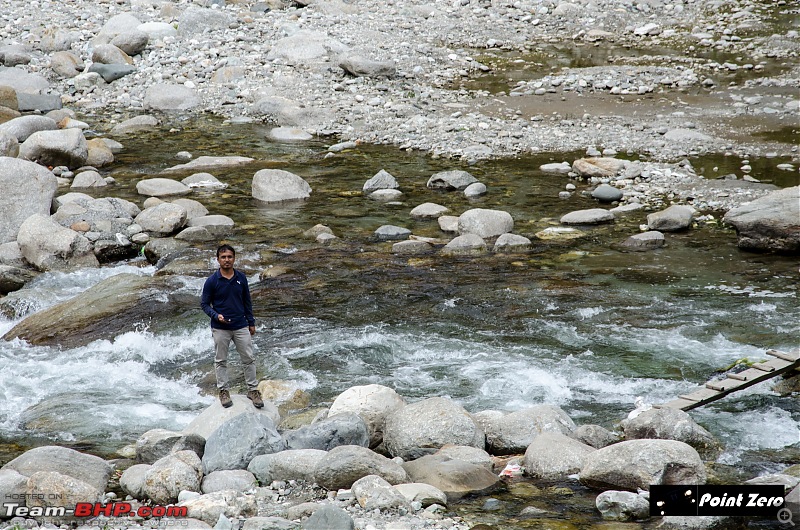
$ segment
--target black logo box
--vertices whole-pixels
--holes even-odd
[[[785,507],[785,490],[783,485],[650,485],[650,516],[749,516],[776,517],[779,511]]]

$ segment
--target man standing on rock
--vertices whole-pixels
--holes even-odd
[[[233,405],[228,387],[227,361],[230,342],[233,340],[243,365],[246,384],[248,388],[247,397],[252,400],[255,407],[262,408],[264,404],[257,386],[256,368],[253,348],[252,337],[255,333],[255,321],[252,310],[252,303],[246,276],[240,271],[234,269],[235,251],[230,245],[224,244],[218,247],[216,254],[220,268],[206,280],[202,291],[201,304],[202,309],[211,319],[212,336],[215,348],[215,372],[220,401],[223,407],[227,408]]]

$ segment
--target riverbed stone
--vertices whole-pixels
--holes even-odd
[[[434,504],[438,504],[442,506],[447,506],[447,495],[439,489],[429,484],[421,483],[408,483],[404,484],[398,484],[393,487],[402,494],[409,503],[419,502],[422,507],[427,507]]]
[[[609,178],[615,175],[624,168],[624,161],[611,158],[582,158],[574,161],[572,167],[572,171],[583,177],[593,178]]]
[[[108,185],[100,174],[96,171],[84,171],[75,176],[70,187],[72,189],[91,188],[104,187]]]
[[[626,521],[643,520],[649,518],[649,511],[650,503],[648,499],[643,496],[633,492],[608,490],[602,493],[596,498],[595,504],[604,519],[620,521]]]
[[[395,75],[397,68],[394,60],[372,60],[357,54],[349,53],[340,57],[338,64],[348,74],[359,77],[390,77]]]
[[[195,90],[182,85],[162,83],[154,85],[147,89],[144,100],[144,108],[164,112],[174,112],[190,110],[200,106],[200,99]]]
[[[145,497],[144,490],[145,479],[147,472],[151,469],[151,464],[135,464],[126,469],[119,478],[119,484],[122,491],[137,499],[142,499]]]
[[[501,455],[523,453],[527,448],[541,433],[550,432],[569,435],[576,427],[571,418],[560,408],[554,405],[536,405],[515,412],[504,414],[495,414],[490,411],[484,411],[472,415],[486,433],[487,450],[492,454]]]
[[[529,249],[531,246],[531,240],[526,237],[520,235],[505,233],[499,236],[494,244],[493,251],[497,253],[507,252],[506,253],[520,252]]]
[[[62,506],[73,509],[77,503],[82,502],[96,503],[103,498],[103,490],[99,490],[91,485],[70,475],[52,471],[38,471],[28,478],[26,490],[26,504],[29,508],[37,506],[41,507]]]
[[[82,267],[98,267],[99,263],[92,251],[92,244],[88,239],[77,232],[61,226],[50,217],[39,214],[34,214],[27,218],[22,224],[17,235],[17,241],[25,260],[40,271],[59,270],[70,270]]]
[[[379,190],[394,190],[399,188],[399,184],[394,176],[382,169],[363,184],[362,190],[365,194],[369,194]]]
[[[165,197],[190,194],[191,190],[188,186],[176,180],[165,178],[150,178],[141,180],[136,185],[137,194],[154,197]]]
[[[147,208],[140,213],[134,220],[143,230],[149,232],[156,237],[165,236],[173,233],[184,226],[186,223],[186,210],[182,207],[176,204],[168,203],[162,203],[153,207]]]
[[[402,241],[392,244],[392,253],[398,256],[415,256],[427,254],[433,252],[434,249],[432,245],[424,241],[407,240],[409,241]]]
[[[200,202],[192,199],[184,198],[180,198],[169,201],[184,208],[187,213],[187,220],[190,221],[196,218],[200,218],[208,215],[209,213],[208,209]]]
[[[317,509],[302,525],[302,530],[328,529],[333,530],[355,530],[355,524],[351,516],[343,509],[335,505],[327,504]]]
[[[6,157],[17,158],[19,151],[19,143],[15,136],[5,131],[0,131],[0,158]]]
[[[12,469],[8,468],[4,468],[0,470],[0,497],[9,502],[16,502],[23,506],[27,505],[25,496],[27,487],[28,477],[23,475]]]
[[[398,484],[408,482],[408,476],[405,470],[397,463],[362,446],[338,446],[329,451],[317,464],[314,469],[315,482],[329,490],[345,489],[351,487],[356,480],[369,475],[378,475],[391,484]]]
[[[136,461],[140,463],[151,464],[160,459],[173,453],[183,450],[192,450],[202,458],[205,443],[205,439],[197,435],[193,434],[188,435],[183,433],[164,429],[152,429],[142,434],[136,441]]]
[[[442,250],[442,254],[455,256],[478,255],[485,253],[487,249],[487,245],[483,238],[476,234],[470,233],[458,236],[446,244]]]
[[[594,489],[621,489],[633,491],[640,489],[649,490],[650,484],[705,484],[707,476],[706,471],[700,456],[694,448],[682,442],[670,440],[631,440],[617,443],[598,450],[589,455],[579,477],[581,483]]]
[[[55,472],[75,479],[102,493],[106,490],[108,481],[112,472],[112,467],[101,458],[79,452],[69,448],[54,446],[42,446],[27,451],[4,465],[2,469],[14,471],[26,477],[30,477],[38,472]]]
[[[177,31],[173,25],[166,22],[153,21],[143,23],[137,26],[136,30],[148,34],[148,42],[162,41],[167,37],[173,37],[177,36]]]
[[[241,469],[246,469],[251,460],[259,455],[273,453],[286,449],[286,443],[276,429],[273,421],[265,415],[254,413],[244,413],[231,418],[217,428],[207,439],[202,462],[206,473],[220,470]]]
[[[0,131],[8,133],[15,137],[19,143],[26,141],[33,133],[47,131],[53,131],[58,129],[57,122],[51,118],[45,116],[27,115],[15,118],[0,124]]]
[[[471,463],[485,468],[492,472],[494,468],[494,463],[493,458],[489,453],[482,449],[474,447],[468,446],[450,444],[446,444],[434,454],[439,456]]]
[[[411,210],[410,215],[412,218],[421,220],[428,219],[435,219],[447,212],[451,211],[447,207],[433,203],[428,202],[417,206]]]
[[[87,141],[87,147],[88,153],[86,163],[86,165],[97,168],[103,167],[109,165],[114,162],[114,157],[113,153],[106,143],[102,139],[96,138]]]
[[[21,112],[33,112],[48,113],[52,111],[62,109],[62,101],[59,94],[42,94],[21,92],[17,94],[18,98],[18,110]]]
[[[138,71],[135,66],[128,64],[112,63],[114,64],[107,64],[99,62],[95,62],[88,68],[87,73],[97,73],[107,84]]]
[[[212,189],[222,189],[228,186],[219,180],[212,174],[205,172],[197,172],[181,180],[181,182],[191,188]]]
[[[655,213],[648,214],[647,219],[648,228],[653,231],[670,232],[685,230],[691,226],[693,218],[696,212],[693,207],[682,205],[672,205],[666,209]]]
[[[233,230],[234,226],[234,222],[230,217],[222,215],[205,215],[189,219],[187,225],[190,227],[202,227],[209,231],[214,236],[220,238],[230,234]]]
[[[468,494],[485,494],[497,489],[501,482],[499,476],[482,466],[440,455],[427,455],[412,461],[403,463],[403,467],[406,471],[411,481],[424,483],[433,486],[446,494],[448,501],[456,500]]]
[[[441,397],[434,397],[410,404],[393,412],[387,416],[384,429],[384,445],[389,454],[407,459],[433,453],[446,444],[464,445],[483,448],[485,444],[483,431],[473,420],[463,407],[447,398]]]
[[[374,232],[374,236],[376,240],[380,241],[401,240],[405,240],[412,233],[409,229],[392,225],[383,225]]]
[[[328,451],[334,447],[345,445],[356,445],[368,447],[370,439],[367,425],[355,412],[343,412],[331,415],[324,419],[292,431],[288,431],[283,434],[288,449],[315,449]]]
[[[77,55],[69,51],[58,51],[51,56],[50,61],[50,68],[58,75],[65,78],[73,78],[80,74],[84,68],[84,63]]]
[[[596,449],[571,438],[563,434],[554,432],[543,432],[535,437],[525,452],[524,466],[526,475],[541,479],[562,479],[567,476],[578,472],[582,469],[588,455]]]
[[[275,481],[303,480],[310,483],[315,480],[314,475],[315,469],[320,460],[326,456],[328,452],[317,449],[288,449],[276,453],[259,455],[252,459],[247,468],[258,480],[261,484],[268,485]]]
[[[307,141],[313,139],[314,136],[300,128],[292,127],[277,127],[269,130],[268,137],[273,140],[283,142],[302,141]]]
[[[251,401],[243,395],[230,393],[234,405],[224,409],[217,399],[182,430],[183,434],[195,434],[207,439],[223,424],[236,416],[243,414],[255,414],[264,415],[276,425],[280,422],[280,414],[276,406],[266,400],[262,409],[255,409]]]
[[[203,465],[196,452],[185,450],[166,456],[154,462],[146,473],[143,489],[143,494],[157,504],[172,504],[177,501],[179,493],[184,490],[199,492],[203,475]]]
[[[47,166],[67,166],[72,169],[85,165],[88,157],[88,145],[82,132],[78,129],[66,129],[62,130],[53,130],[34,132],[19,146],[19,157],[28,160]]]
[[[178,505],[187,507],[189,517],[200,520],[210,525],[217,525],[222,515],[229,520],[236,520],[240,518],[249,518],[258,514],[258,508],[255,496],[251,495],[246,495],[240,492],[232,490],[223,490],[206,494],[180,502]]]
[[[19,68],[0,68],[0,86],[8,86],[14,89],[18,96],[23,93],[30,94],[41,94],[49,88],[50,84],[46,78],[40,74],[27,72]]]
[[[665,237],[662,232],[655,230],[649,230],[649,231],[634,235],[629,237],[621,243],[622,247],[629,250],[640,251],[644,251],[651,250],[663,247],[665,244]]]
[[[623,192],[617,188],[608,184],[601,184],[592,191],[592,197],[603,203],[609,203],[620,200],[623,196]]]
[[[598,449],[619,441],[619,435],[616,434],[601,426],[592,424],[585,424],[577,427],[569,436],[574,439],[582,443]]]
[[[4,295],[22,288],[27,283],[35,278],[38,274],[34,271],[28,269],[6,265],[0,265],[0,294]]]
[[[138,133],[144,131],[154,130],[159,124],[158,119],[150,115],[141,115],[126,120],[118,124],[112,128],[111,133],[113,135],[122,135]]]
[[[795,253],[800,251],[800,185],[772,192],[747,204],[729,210],[723,218],[723,222],[733,226],[737,232],[737,244],[740,248],[761,251],[773,251],[785,253]]]
[[[301,177],[288,171],[273,169],[264,169],[255,173],[252,182],[252,196],[257,199],[266,202],[276,202],[304,200],[310,197],[312,190],[311,186]]]
[[[163,173],[209,171],[227,168],[231,168],[247,164],[254,161],[253,158],[238,156],[200,156],[190,161],[165,169],[161,172]]]
[[[721,444],[705,429],[696,423],[685,411],[668,407],[650,409],[643,412],[631,419],[625,419],[621,423],[626,439],[664,439],[681,441],[695,448],[702,457],[708,460],[714,460],[722,450]]]
[[[112,44],[101,44],[94,47],[92,51],[91,59],[94,63],[111,64],[133,64],[131,57],[116,46]]]
[[[487,193],[487,189],[486,185],[480,182],[475,183],[471,184],[465,188],[464,192],[465,198],[476,198],[486,194]]]
[[[353,483],[351,489],[354,496],[359,505],[364,509],[369,511],[376,510],[384,510],[404,508],[408,510],[411,508],[410,503],[403,494],[398,491],[388,482],[384,479],[376,475],[369,475],[359,479]]]
[[[0,189],[4,190],[0,197],[0,210],[3,214],[0,218],[0,244],[16,240],[20,229],[24,222],[33,214],[44,216],[49,214],[51,206],[57,187],[57,181],[55,176],[45,168],[35,163],[19,159],[6,157],[0,157]]]
[[[201,490],[204,494],[227,490],[242,492],[255,488],[258,484],[254,475],[248,471],[244,470],[220,470],[208,474],[202,479]]]
[[[396,201],[400,200],[403,194],[400,190],[394,189],[380,189],[368,194],[368,198],[375,200],[383,202],[389,202]]]
[[[332,53],[337,54],[347,51],[347,47],[337,40],[320,31],[308,30],[300,30],[274,43],[267,55],[267,59],[271,61],[278,60],[285,64],[297,66],[302,65],[309,65],[323,61]]]
[[[512,216],[507,212],[500,210],[476,208],[468,210],[459,216],[458,225],[458,232],[462,235],[470,233],[475,234],[483,238],[491,238],[513,231],[514,223]]]
[[[462,170],[452,170],[433,174],[429,179],[426,185],[429,189],[452,190],[464,190],[470,185],[479,181],[474,176],[467,172]]]
[[[600,208],[594,208],[570,212],[561,217],[559,221],[563,224],[574,225],[591,225],[605,223],[614,221],[614,215],[608,210]]]
[[[356,386],[350,388],[341,393],[333,402],[329,410],[329,415],[333,415],[346,412],[353,412],[359,415],[367,425],[370,436],[370,448],[377,447],[383,440],[383,434],[386,418],[391,413],[405,406],[405,400],[394,390],[386,386],[375,384]]]
[[[139,29],[133,29],[118,34],[111,40],[110,44],[113,45],[129,56],[133,56],[141,54],[147,46],[150,38],[149,34]]]

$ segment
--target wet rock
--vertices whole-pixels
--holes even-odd
[[[658,231],[649,231],[631,236],[622,242],[621,246],[627,249],[637,251],[644,251],[651,250],[663,247],[665,243],[665,237],[663,233]]]
[[[229,217],[222,215],[206,215],[189,219],[188,224],[189,227],[203,227],[214,237],[221,238],[231,233],[234,227],[234,221]]]
[[[588,455],[596,449],[562,434],[553,432],[545,432],[536,436],[525,452],[525,473],[530,476],[542,479],[559,479],[578,472],[582,469]]]
[[[446,207],[433,203],[424,203],[411,210],[410,215],[412,218],[421,220],[428,219],[433,219],[437,218],[445,213],[451,211]]]
[[[132,134],[144,131],[153,130],[159,125],[159,121],[155,117],[147,115],[141,115],[124,121],[114,126],[110,133],[113,135],[121,135]]]
[[[800,253],[800,185],[773,192],[749,203],[729,210],[725,215],[722,221],[735,227],[738,236],[737,245],[741,248],[762,251],[774,251],[786,253]]]
[[[390,189],[392,190],[400,188],[396,178],[386,171],[382,169],[363,184],[362,191],[366,194],[372,193],[379,190],[385,190]]]
[[[283,434],[288,449],[316,449],[328,451],[335,447],[345,445],[355,445],[368,447],[370,440],[367,425],[358,415],[352,412],[344,412],[334,415],[330,415],[325,419],[313,423],[293,431],[288,431]]]
[[[318,462],[314,469],[315,481],[323,487],[329,490],[348,488],[357,480],[368,475],[378,475],[391,484],[400,484],[408,481],[408,476],[406,472],[399,464],[364,447],[358,446],[340,446],[332,449]]]
[[[608,184],[601,184],[592,191],[592,197],[603,203],[610,203],[622,199],[623,195],[622,191]]]
[[[86,164],[89,166],[97,168],[103,167],[111,164],[114,160],[114,156],[111,150],[103,140],[99,139],[94,139],[87,141],[88,154]]]
[[[648,228],[652,231],[670,232],[684,230],[690,227],[694,216],[696,212],[692,207],[680,205],[673,205],[665,210],[647,215],[647,220]]]
[[[458,233],[458,217],[456,216],[443,215],[438,217],[437,221],[441,230],[445,232],[452,233]]]
[[[552,163],[544,164],[539,167],[540,170],[547,173],[553,173],[566,174],[572,171],[572,166],[567,162],[562,162],[560,163]]]
[[[431,189],[452,190],[463,190],[472,184],[478,182],[476,178],[466,171],[458,170],[451,170],[437,173],[431,176],[427,183],[427,187]]]
[[[17,235],[17,240],[21,251],[27,262],[40,271],[57,270],[70,270],[81,267],[98,267],[99,263],[92,251],[92,246],[89,240],[75,231],[62,227],[51,218],[40,214],[34,214],[26,219],[22,224]]]
[[[625,491],[611,491],[602,492],[596,499],[595,504],[604,519],[623,521],[643,520],[649,518],[649,506],[650,504],[648,499],[636,493]]]
[[[255,409],[250,400],[243,395],[231,393],[231,398],[233,402],[232,406],[228,408],[223,408],[218,399],[193,420],[183,431],[184,434],[195,434],[207,439],[223,424],[229,420],[241,414],[256,414],[263,415],[270,419],[275,424],[280,423],[280,415],[277,408],[272,404],[266,401],[262,409]]]
[[[285,142],[298,141],[306,141],[310,140],[314,137],[307,132],[299,128],[289,127],[278,127],[270,130],[267,136],[272,140]]]
[[[449,399],[437,397],[423,400],[406,406],[393,412],[387,416],[384,429],[384,445],[391,456],[400,456],[406,459],[432,453],[446,444],[463,445],[484,448],[484,432],[462,407]]]
[[[488,238],[495,237],[513,230],[514,224],[513,219],[509,213],[501,210],[477,209],[470,209],[459,216],[458,225],[458,231],[461,235],[468,234],[475,234],[482,238]]]
[[[373,192],[368,195],[370,199],[376,200],[384,202],[398,201],[404,195],[400,190],[392,189],[381,189]]]
[[[614,221],[614,215],[610,211],[599,208],[595,208],[593,209],[589,209],[576,211],[566,214],[560,218],[560,223],[565,224],[580,225],[584,224],[589,225],[605,223]]]
[[[9,242],[18,238],[18,232],[28,218],[35,213],[41,216],[48,215],[57,187],[56,177],[49,171],[43,167],[34,163],[14,158],[0,157],[0,189],[4,190],[0,197],[0,210],[3,214],[0,218],[0,244]]]
[[[195,90],[182,85],[170,84],[157,84],[147,89],[144,100],[144,108],[165,112],[169,112],[184,111],[194,109],[200,105],[200,99]]]
[[[177,505],[187,507],[189,517],[200,520],[210,525],[216,525],[219,521],[221,516],[231,519],[248,518],[254,516],[258,513],[258,509],[255,497],[231,490],[226,490],[202,495],[198,497],[181,502]]]
[[[64,130],[53,130],[34,132],[19,147],[19,157],[47,166],[67,166],[72,169],[85,165],[88,157],[88,146],[83,134],[79,129],[66,129]]]
[[[508,252],[508,253],[519,252],[529,249],[531,245],[531,240],[523,236],[506,233],[498,237],[492,250],[497,253]]]
[[[383,225],[377,229],[374,233],[375,238],[379,241],[404,240],[412,233],[410,229],[391,225]]]
[[[184,450],[192,450],[202,458],[204,451],[205,439],[197,435],[192,434],[188,435],[178,432],[161,429],[153,429],[142,434],[136,442],[136,462],[147,464],[152,464],[158,460],[173,453]]]
[[[401,256],[411,256],[422,255],[430,253],[433,251],[433,246],[426,242],[410,240],[408,241],[403,241],[393,244],[392,249],[392,253]]]
[[[575,424],[563,410],[553,405],[539,405],[506,414],[495,414],[490,411],[484,411],[474,415],[475,420],[481,425],[486,434],[487,447],[490,453],[500,455],[522,453],[542,433],[551,432],[568,435],[575,429]]]
[[[209,173],[203,172],[199,172],[184,178],[181,182],[191,188],[214,189],[222,189],[228,186],[227,185],[218,180],[216,177]]]
[[[664,408],[654,408],[643,412],[631,419],[622,420],[621,425],[627,439],[665,439],[681,441],[695,448],[704,459],[713,460],[718,456],[722,449],[721,444],[705,429],[693,421],[687,413],[681,410],[666,407]]]
[[[366,423],[370,436],[370,447],[377,447],[383,440],[383,433],[386,417],[395,411],[405,406],[405,400],[392,389],[388,387],[373,384],[373,385],[356,386],[349,388],[340,394],[332,403],[329,414],[333,415],[345,412],[353,412],[359,415]]]
[[[413,461],[403,463],[403,468],[407,471],[410,481],[424,483],[433,486],[446,494],[449,501],[457,500],[467,494],[484,494],[489,493],[497,489],[501,483],[500,478],[482,466],[446,457],[441,455],[427,455]]]
[[[579,481],[588,487],[600,489],[613,489],[618,488],[634,491],[638,489],[649,490],[650,484],[704,484],[706,480],[706,471],[698,452],[686,443],[670,440],[632,440],[617,443],[598,450],[590,454],[580,474]]]
[[[95,491],[104,492],[113,469],[101,458],[79,452],[69,448],[54,446],[44,446],[29,450],[4,465],[2,469],[14,471],[26,477],[30,477],[39,472],[53,472],[65,476],[70,477],[87,485]]]
[[[457,237],[452,240],[442,249],[442,253],[446,255],[479,255],[485,253],[487,249],[486,243],[479,235],[468,233]]]
[[[200,156],[189,162],[170,167],[162,171],[162,173],[169,173],[187,171],[208,171],[216,169],[230,168],[250,163],[255,160],[249,157],[233,156]]]
[[[588,424],[579,426],[569,435],[572,438],[597,449],[610,445],[619,441],[619,436],[613,433],[601,426],[597,425]]]
[[[363,77],[390,77],[396,75],[396,64],[394,60],[377,61],[371,60],[355,54],[349,54],[339,59],[339,66],[347,73],[354,76]]]
[[[306,181],[297,175],[287,171],[279,170],[265,169],[259,171],[254,175],[252,183],[252,194],[254,198],[266,202],[280,202],[287,201],[304,200],[310,197],[312,189]]]
[[[201,491],[206,494],[213,493],[218,491],[231,490],[239,492],[243,492],[257,487],[257,481],[254,475],[248,471],[244,470],[225,470],[223,471],[215,471],[205,476],[202,481],[201,486]]]
[[[704,516],[667,516],[662,518],[659,526],[659,530],[742,530],[748,527],[747,518],[738,517]]]
[[[0,265],[0,294],[4,295],[22,288],[27,283],[33,279],[38,275],[36,272],[30,270],[12,266],[4,265]]]
[[[264,414],[244,413],[231,418],[217,428],[207,439],[202,462],[206,473],[220,470],[241,469],[246,469],[251,460],[259,455],[274,453],[286,449],[286,444],[278,433],[272,420]]]
[[[468,198],[476,198],[481,196],[487,193],[487,189],[486,185],[480,182],[475,183],[471,184],[464,190],[464,195]]]
[[[326,451],[315,449],[289,449],[278,453],[259,455],[252,459],[247,468],[262,484],[270,484],[276,480],[286,481],[293,480],[302,480],[310,483],[314,481],[314,470],[323,457],[327,455]]]
[[[182,207],[178,205],[170,203],[162,203],[153,207],[147,208],[134,218],[134,222],[140,226],[143,230],[151,233],[156,237],[168,235],[173,233],[184,226],[186,222],[186,210]]]

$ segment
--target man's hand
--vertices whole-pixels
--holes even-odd
[[[256,330],[255,326],[248,326],[248,328],[250,335],[254,335]]]
[[[217,320],[222,323],[226,323],[227,321],[223,315],[218,313]]]

